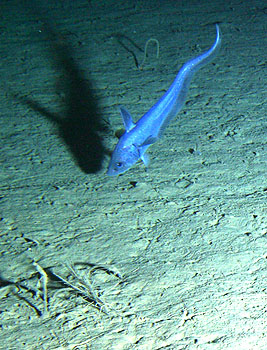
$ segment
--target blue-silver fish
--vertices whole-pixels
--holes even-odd
[[[119,140],[112,154],[108,169],[107,174],[113,176],[123,173],[132,167],[140,158],[147,167],[149,160],[146,151],[148,147],[157,141],[161,136],[163,132],[170,122],[178,113],[184,105],[190,82],[194,74],[201,68],[211,61],[218,53],[221,43],[221,38],[219,26],[220,25],[216,24],[216,39],[211,48],[195,58],[190,60],[182,66],[175,79],[167,91],[148,112],[141,117],[135,125],[130,114],[125,108],[120,107],[120,111],[125,129],[124,133]]]

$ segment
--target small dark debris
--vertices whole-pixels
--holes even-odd
[[[247,236],[249,236],[253,234],[250,232],[247,232],[243,233]]]

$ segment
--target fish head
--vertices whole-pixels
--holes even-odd
[[[138,161],[140,157],[140,153],[138,147],[137,147],[133,144],[122,146],[119,141],[112,154],[110,162],[108,168],[107,175],[111,176],[115,176],[123,173],[129,169],[131,167]]]

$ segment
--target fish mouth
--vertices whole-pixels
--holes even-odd
[[[106,175],[111,176],[119,175],[118,174],[118,172],[114,169],[111,167],[109,167],[106,173]]]

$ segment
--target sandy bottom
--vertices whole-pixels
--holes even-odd
[[[208,349],[259,350],[267,348],[267,323],[266,264],[267,260],[266,163],[267,159],[266,138],[266,9],[261,1],[132,1],[46,1],[41,7],[32,8],[32,1],[25,1],[23,6],[13,0],[0,2],[2,15],[0,36],[1,116],[1,263],[0,267],[1,323],[1,349],[65,349],[69,350],[100,349],[153,349]],[[117,107],[124,104],[136,121],[155,103],[169,86],[183,63],[210,47],[215,40],[215,22],[219,22],[222,33],[222,48],[215,60],[197,73],[192,82],[185,107],[167,129],[163,138],[148,150],[151,161],[148,169],[140,162],[120,177],[105,176],[110,153],[117,141],[115,134],[123,125]],[[161,50],[157,59],[155,42],[148,45],[148,56],[141,69],[145,43],[150,38],[158,39]]]

